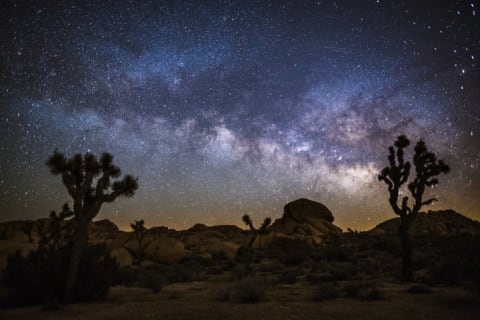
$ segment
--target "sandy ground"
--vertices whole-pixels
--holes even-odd
[[[256,320],[269,319],[407,319],[480,319],[480,298],[467,290],[457,287],[434,288],[432,293],[424,294],[405,293],[406,286],[391,283],[382,285],[386,295],[386,300],[366,302],[345,298],[320,302],[312,302],[313,287],[300,283],[292,285],[276,285],[268,291],[265,301],[255,304],[240,304],[216,299],[224,284],[212,282],[189,282],[167,286],[155,295],[149,290],[138,288],[114,287],[105,301],[101,303],[79,304],[64,306],[55,311],[43,311],[41,307],[34,307],[4,310],[0,310],[0,319],[33,319],[37,320],[46,319],[110,320],[129,319],[243,319],[252,318]]]

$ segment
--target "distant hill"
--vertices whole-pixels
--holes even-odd
[[[463,235],[480,235],[480,222],[471,219],[453,210],[441,210],[439,211],[430,211],[426,213],[423,212],[419,214],[413,225],[413,234],[425,236],[430,235],[448,236]],[[397,234],[401,218],[397,217],[381,223],[368,232],[371,234]]]

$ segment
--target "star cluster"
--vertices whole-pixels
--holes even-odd
[[[59,179],[50,175],[44,162],[56,147],[66,154],[110,151],[123,171],[139,177],[140,188],[134,198],[104,206],[101,215],[124,227],[136,219],[144,219],[148,224],[184,228],[199,222],[208,224],[239,223],[242,212],[251,213],[254,219],[281,216],[283,204],[302,196],[322,202],[331,209],[339,226],[366,229],[394,215],[388,205],[386,187],[375,178],[386,162],[387,149],[398,134],[407,134],[414,141],[420,138],[451,165],[451,174],[440,177],[440,186],[430,191],[441,200],[430,209],[452,208],[474,218],[480,219],[480,145],[477,138],[480,133],[480,26],[478,1],[372,1],[69,1],[46,4],[36,1],[5,1],[1,2],[0,143],[0,208],[2,220],[44,217],[69,199]]]

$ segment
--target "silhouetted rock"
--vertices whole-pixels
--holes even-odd
[[[129,251],[127,249],[123,248],[117,248],[111,251],[111,256],[116,259],[117,263],[122,267],[132,266],[133,262],[133,258]]]
[[[430,211],[427,213],[420,213],[412,225],[413,229],[412,231],[414,235],[420,235],[424,236],[429,235],[444,236],[467,235],[480,235],[480,223],[452,210],[442,210],[438,211]],[[400,218],[393,218],[381,223],[368,232],[373,235],[392,234],[398,234],[398,229],[400,222]]]
[[[188,230],[178,232],[179,234],[178,239],[182,241],[187,249],[196,254],[194,255],[205,257],[211,257],[215,255],[222,255],[232,259],[235,257],[237,249],[248,241],[244,230],[236,226],[230,225],[206,226],[202,224],[197,224]]]
[[[31,231],[33,231],[34,222],[30,220],[19,220],[17,221],[12,221],[0,223],[0,240],[9,240],[17,242],[29,242],[29,238],[27,234],[27,229],[26,231],[27,224],[32,224]]]
[[[25,257],[31,252],[38,248],[38,244],[25,242],[18,242],[14,240],[2,240],[0,243],[0,269],[2,269],[6,266],[7,262],[9,256],[13,254],[18,250],[22,256]]]
[[[299,238],[303,238],[310,241],[314,244],[318,244],[324,236],[338,236],[342,234],[342,230],[333,224],[334,218],[332,214],[328,208],[322,204],[305,198],[301,198],[285,205],[283,217],[276,220],[269,229],[270,233],[285,236]],[[267,241],[270,236],[263,239]]]
[[[178,263],[186,257],[187,253],[184,246],[183,242],[173,238],[165,236],[159,236],[161,237],[156,237],[145,246],[144,255],[147,259],[161,263],[165,263],[169,264]]]

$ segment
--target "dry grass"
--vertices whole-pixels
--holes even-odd
[[[181,283],[167,286],[156,295],[147,289],[114,287],[104,303],[68,305],[57,311],[46,312],[40,307],[33,307],[0,311],[0,319],[10,319],[15,320],[30,319],[43,320],[80,319],[90,320],[94,318],[99,320],[140,319],[245,319],[254,313],[256,319],[381,319],[392,319],[477,319],[480,312],[480,298],[461,288],[434,288],[432,293],[425,295],[414,295],[406,292],[408,286],[396,284],[383,284],[386,300],[367,302],[344,298],[318,302],[313,302],[311,298],[316,287],[301,283],[273,286],[267,293],[265,300],[253,305],[217,300],[213,298],[212,292],[218,291],[218,286],[226,284],[224,279],[220,281]]]

